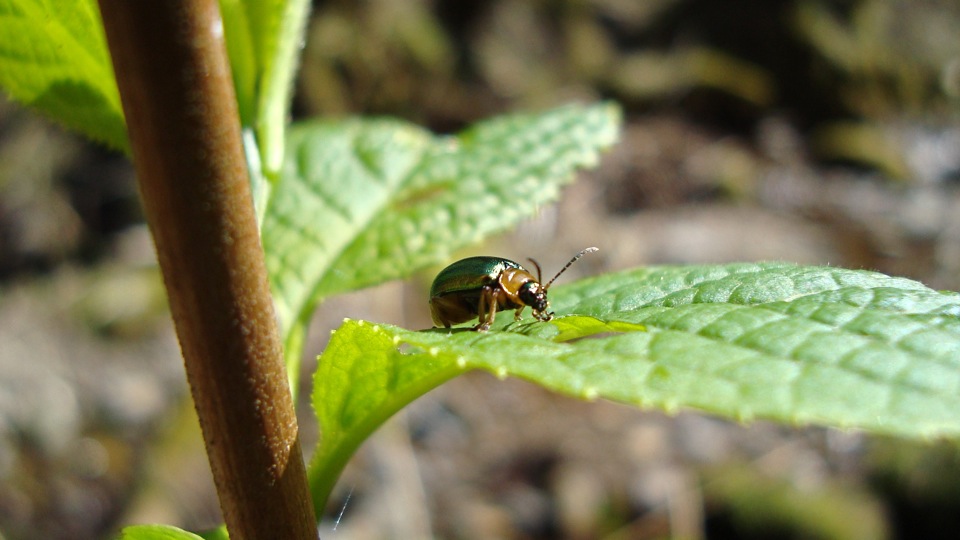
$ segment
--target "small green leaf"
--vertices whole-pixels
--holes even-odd
[[[140,525],[123,528],[119,540],[204,540],[201,536],[185,531],[175,527],[162,525]]]
[[[490,333],[478,333],[463,329],[417,332],[349,320],[335,333],[321,359],[313,393],[323,436],[310,472],[316,498],[323,502],[339,469],[362,438],[405,403],[464,369],[480,368],[502,377],[521,377],[562,393],[585,399],[603,398],[672,412],[680,408],[694,408],[743,421],[762,418],[793,424],[816,424],[917,438],[960,436],[960,294],[934,291],[917,282],[870,272],[766,263],[697,267],[655,267],[610,274],[551,289],[551,300],[558,316],[548,323],[500,317]]]
[[[32,0],[0,0],[0,85],[17,101],[38,109],[52,118],[114,148],[127,150],[128,144],[122,110],[97,6],[93,0],[54,0],[43,2]]]
[[[275,181],[283,162],[285,137],[294,78],[311,4],[305,0],[220,0],[221,11],[242,124],[249,133],[249,137],[256,140],[256,176]],[[247,144],[248,155],[252,150],[252,145]],[[254,189],[269,189],[256,185]]]
[[[304,0],[220,0],[224,31],[236,93],[253,196],[258,218],[261,223],[273,183],[278,177],[282,161],[294,73],[310,4]]]
[[[255,43],[255,34],[254,21],[251,21],[250,5],[245,0],[219,0],[224,30],[224,37],[228,50],[232,76],[234,83],[241,123],[244,128],[252,127],[256,123],[257,80],[260,65]]]
[[[612,104],[588,107],[570,106],[535,115],[515,115],[484,122],[456,137],[437,137],[413,125],[391,120],[357,120],[303,124],[292,129],[282,176],[267,207],[262,233],[270,275],[288,358],[299,358],[298,338],[316,303],[327,296],[403,277],[422,267],[446,260],[453,251],[506,228],[535,212],[538,207],[557,198],[561,186],[572,180],[575,169],[596,163],[599,151],[611,145],[617,135],[620,113]]]
[[[265,63],[263,75],[260,79],[259,94],[259,122],[258,137],[261,141],[265,170],[268,176],[273,178],[281,167],[285,152],[284,143],[296,71],[299,64],[299,54],[303,44],[305,30],[311,5],[308,0],[286,0],[280,3],[282,7],[272,32],[266,34],[268,42],[262,45],[262,54],[270,54],[270,61]],[[247,0],[253,4],[257,4],[259,0]]]

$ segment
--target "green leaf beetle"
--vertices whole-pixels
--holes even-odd
[[[597,247],[589,247],[578,253],[545,285],[541,285],[541,268],[535,260],[529,259],[537,269],[536,278],[519,264],[508,259],[490,256],[480,256],[463,259],[453,263],[442,270],[433,281],[430,293],[430,303],[432,319],[436,327],[449,327],[478,317],[478,323],[473,329],[477,331],[488,331],[494,321],[496,312],[508,309],[515,309],[514,319],[520,321],[522,311],[529,305],[532,309],[533,315],[538,321],[545,322],[553,318],[554,313],[548,312],[549,306],[547,291],[552,283],[574,263],[585,254],[598,251]]]

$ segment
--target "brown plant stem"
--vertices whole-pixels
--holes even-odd
[[[232,539],[315,539],[316,523],[309,498],[294,409],[282,360],[281,346],[270,294],[242,147],[238,113],[216,0],[99,0],[127,123],[144,209],[155,242],[186,367],[224,517]]]

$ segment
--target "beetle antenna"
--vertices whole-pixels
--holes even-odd
[[[553,282],[571,266],[575,262],[579,259],[586,254],[594,252],[599,251],[599,248],[595,247],[588,247],[577,254],[548,282],[544,288],[544,290],[547,290]],[[538,268],[539,271],[539,265]]]
[[[534,265],[537,270],[538,273],[537,278],[538,283],[542,283],[542,275],[541,268],[538,262],[532,258],[528,258],[529,261]]]

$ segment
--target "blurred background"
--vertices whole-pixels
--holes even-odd
[[[602,248],[573,267],[564,280],[638,265],[770,260],[871,269],[917,279],[934,288],[960,290],[960,4],[954,0],[493,0],[315,1],[294,104],[294,118],[360,114],[397,116],[447,134],[503,112],[544,109],[571,101],[617,100],[626,112],[622,142],[565,192],[563,199],[511,233],[462,253],[538,259],[549,274],[586,245]],[[416,402],[367,441],[343,477],[319,532],[324,539],[411,538],[487,539],[808,538],[957,538],[960,534],[960,455],[954,443],[900,441],[841,431],[757,423],[742,425],[686,411],[672,415],[562,398],[526,383],[477,373],[456,379]],[[4,99],[0,104],[0,539],[107,539],[126,523],[162,522],[199,530],[219,524],[219,512],[129,163],[125,158],[83,140]],[[333,299],[322,306],[313,323],[304,371],[311,371],[330,331],[347,315],[422,329],[430,325],[426,296],[435,268],[411,279]],[[301,427],[308,453],[317,431],[302,388]]]

